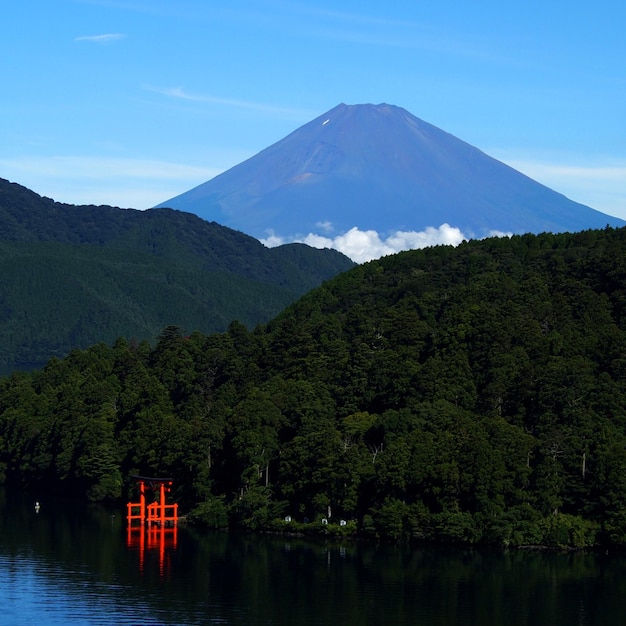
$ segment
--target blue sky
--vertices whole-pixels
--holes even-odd
[[[145,209],[191,188],[256,153],[341,102],[396,104],[577,201],[626,220],[626,4],[618,0],[587,3],[556,0],[513,2],[440,0],[436,2],[355,0],[327,2],[156,0],[21,0],[4,9],[0,41],[3,94],[0,100],[0,175],[62,202],[104,204]]]

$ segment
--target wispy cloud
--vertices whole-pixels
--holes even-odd
[[[140,209],[150,208],[195,186],[221,173],[222,169],[193,166],[180,163],[136,158],[57,156],[53,157],[27,157],[7,159],[0,159],[0,166],[3,177],[23,185],[40,194],[61,202],[73,204],[103,204]]]
[[[317,38],[365,46],[427,51],[442,54],[474,58],[493,61],[493,54],[487,50],[483,41],[469,38],[467,33],[451,33],[443,30],[431,21],[411,19],[407,19],[402,15],[403,11],[389,11],[383,16],[364,11],[347,11],[328,9],[308,4],[287,2],[280,0],[273,0],[265,3],[278,15],[283,18],[290,16],[292,21],[290,25],[292,32],[296,27],[300,31],[305,30],[311,35]],[[498,55],[497,62],[502,61]]]
[[[317,115],[318,112],[300,109],[281,107],[269,104],[253,101],[230,98],[204,94],[199,94],[190,92],[181,87],[157,87],[149,85],[144,85],[143,88],[148,91],[172,98],[188,101],[220,105],[251,110],[264,113],[294,116],[300,119],[308,116]]]
[[[422,231],[399,231],[384,239],[374,230],[361,231],[357,226],[338,236],[331,238],[315,233],[309,233],[305,238],[292,238],[280,237],[273,233],[261,242],[270,247],[292,242],[304,243],[317,248],[330,248],[338,250],[356,262],[361,263],[406,250],[423,248],[436,245],[451,245],[456,246],[467,238],[459,229],[443,223],[439,228],[430,227]]]
[[[309,17],[317,17],[329,20],[340,21],[346,23],[371,25],[376,27],[393,26],[412,26],[416,23],[403,19],[399,19],[387,17],[374,16],[361,12],[355,12],[335,10],[307,4],[279,1],[269,2],[269,4],[283,11],[293,11],[300,15],[305,15]]]
[[[157,160],[109,157],[69,156],[54,156],[52,157],[27,157],[12,159],[0,159],[1,167],[28,173],[37,173],[48,176],[63,176],[69,173],[73,176],[81,178],[99,178],[103,176],[120,178],[138,178],[181,179],[194,180],[200,178],[208,179],[210,174],[215,175],[218,171],[207,168]]]
[[[509,151],[505,152],[496,149],[489,152],[515,169],[575,201],[589,206],[600,211],[626,220],[626,161],[599,157],[585,157],[566,155],[516,155]]]
[[[127,36],[125,34],[117,33],[106,33],[103,34],[84,36],[75,37],[75,41],[82,42],[88,42],[100,44],[109,44],[120,40],[125,38]]]
[[[592,182],[598,181],[604,184],[614,181],[622,181],[626,180],[626,164],[622,165],[603,165],[591,166],[573,165],[523,160],[514,160],[509,163],[517,169],[528,171],[532,171],[536,174],[546,177],[556,177],[564,179],[571,179],[584,180]]]

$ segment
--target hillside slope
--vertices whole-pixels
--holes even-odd
[[[269,249],[247,235],[178,211],[151,210],[145,212],[93,206],[80,207],[56,203],[12,182],[0,180],[0,321],[0,338],[3,348],[0,358],[0,373],[40,366],[51,356],[63,356],[74,347],[85,347],[99,341],[111,342],[120,336],[154,340],[164,326],[175,324],[189,331],[213,332],[223,330],[235,319],[250,327],[270,319],[300,295],[354,264],[336,251],[315,249],[297,244]]]

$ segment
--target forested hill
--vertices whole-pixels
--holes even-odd
[[[76,206],[57,203],[16,184],[0,179],[0,372],[40,367],[52,356],[65,356],[73,347],[86,347],[100,341],[111,343],[119,336],[155,339],[163,327],[171,324],[208,333],[225,330],[230,322],[237,319],[248,327],[267,321],[308,290],[355,264],[335,250],[320,250],[297,244],[268,249],[252,237],[186,213],[164,209],[146,211],[126,210],[104,206]]]
[[[112,348],[102,344],[51,361],[41,370],[0,380],[1,474],[8,485],[83,493],[94,499],[128,497],[134,474],[174,477],[176,498],[191,519],[211,525],[363,534],[367,536],[426,541],[571,546],[626,545],[626,228],[570,234],[516,236],[401,253],[354,268],[307,294],[268,324],[251,332],[234,322],[225,333],[184,336],[175,327],[165,328],[155,348],[119,339]]]

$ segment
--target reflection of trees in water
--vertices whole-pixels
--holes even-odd
[[[202,531],[179,527],[175,544],[145,533],[143,568],[138,557],[139,545],[128,545],[124,517],[100,507],[85,507],[72,502],[43,498],[40,514],[34,514],[32,496],[0,490],[0,557],[17,563],[29,558],[37,575],[48,581],[46,586],[79,602],[99,595],[93,610],[97,616],[98,604],[114,603],[119,610],[135,610],[148,619],[192,624],[221,619],[230,624],[274,623],[329,624],[444,624],[518,625],[590,623],[618,623],[624,612],[626,556],[600,553],[418,547],[351,541],[310,540],[297,537]]]

